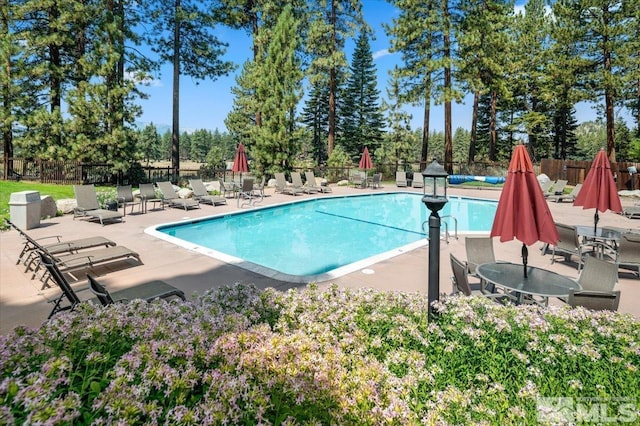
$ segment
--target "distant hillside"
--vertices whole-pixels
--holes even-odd
[[[156,128],[158,133],[162,135],[163,134],[172,131],[172,126],[167,124],[156,123],[146,122],[141,122],[137,121],[133,124],[139,129],[142,129],[148,125],[153,124]],[[179,133],[185,133],[190,134],[194,133],[198,129],[186,128],[181,128]]]

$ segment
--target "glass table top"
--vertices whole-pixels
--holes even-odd
[[[576,280],[551,271],[536,267],[531,266],[527,266],[527,278],[524,277],[524,268],[522,264],[501,262],[497,263],[487,263],[479,265],[476,270],[479,277],[487,281],[507,289],[523,293],[545,297],[568,297],[570,289],[580,290],[582,287]]]

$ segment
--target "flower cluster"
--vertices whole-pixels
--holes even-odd
[[[85,304],[75,311],[58,314],[39,329],[18,328],[0,339],[0,424],[181,424],[206,425],[233,424],[361,424],[365,425],[446,424],[528,424],[536,422],[536,397],[609,397],[640,401],[640,323],[631,316],[608,312],[593,313],[582,309],[502,306],[484,298],[452,296],[438,302],[436,318],[428,319],[426,299],[423,295],[397,292],[309,287],[284,293],[251,285],[237,284],[212,290],[188,302],[140,301],[103,307]]]

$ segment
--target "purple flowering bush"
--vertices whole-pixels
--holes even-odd
[[[165,424],[196,425],[239,424],[346,424],[350,425],[463,424],[535,424],[537,397],[608,397],[640,401],[640,322],[629,315],[564,308],[544,309],[533,306],[503,306],[482,298],[448,297],[437,304],[438,318],[428,322],[426,297],[417,294],[331,288],[323,292],[314,286],[284,293],[272,289],[260,290],[252,285],[238,284],[210,291],[192,301],[117,304],[104,308],[85,303],[74,312],[58,314],[39,329],[18,328],[0,339],[0,424]]]

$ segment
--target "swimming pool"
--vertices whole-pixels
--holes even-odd
[[[428,211],[422,202],[422,194],[394,192],[317,198],[177,223],[159,225],[149,228],[145,232],[176,244],[276,279],[291,282],[325,281],[426,244],[426,240],[422,225],[428,218]],[[497,205],[495,201],[456,197],[451,197],[440,214],[452,234],[455,226],[452,217],[456,219],[458,233],[488,232],[491,228]]]

